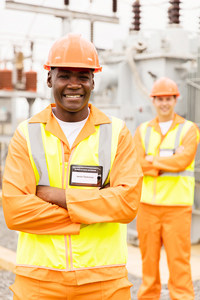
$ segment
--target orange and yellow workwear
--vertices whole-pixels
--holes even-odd
[[[191,206],[158,206],[141,203],[139,209],[137,217],[137,227],[142,259],[143,282],[138,292],[138,299],[159,300],[160,298],[161,287],[159,266],[160,254],[160,250],[163,244],[167,255],[167,260],[169,271],[168,289],[172,300],[194,300],[194,294],[191,274],[190,257],[190,235],[192,210]]]
[[[144,175],[141,202],[159,205],[192,205],[194,197],[194,186],[195,182],[194,175],[194,160],[198,142],[198,130],[191,121],[187,121],[177,115],[173,128],[167,132],[167,134],[163,137],[154,125],[156,121],[142,123],[139,128],[142,147],[143,149],[143,154],[148,155],[153,155],[154,159],[152,165],[158,172],[158,176],[152,176],[146,175],[144,170]],[[180,145],[184,147],[183,153],[175,154],[176,150]],[[191,148],[191,152],[188,153],[188,148]],[[190,144],[194,142],[192,146]],[[190,134],[190,129],[191,131],[191,137]],[[187,152],[187,157],[185,157]]]
[[[161,287],[160,280],[159,267],[160,251],[162,244],[164,244],[167,256],[170,275],[168,286],[171,298],[175,300],[194,300],[194,294],[191,276],[190,263],[190,235],[192,207],[194,196],[194,161],[199,139],[199,130],[195,124],[175,114],[173,121],[170,128],[166,134],[162,135],[157,116],[153,121],[143,123],[137,128],[134,139],[143,171],[144,175],[141,202],[137,219],[137,226],[140,248],[142,256],[143,281],[138,293],[138,299],[142,299],[155,300],[160,298],[160,293]],[[145,157],[148,156],[153,156],[153,162],[149,162]]]
[[[46,300],[65,300],[69,299],[84,300],[92,300],[96,299],[107,300],[120,300],[124,299],[131,300],[130,291],[130,287],[133,285],[128,281],[127,277],[101,282],[90,283],[79,286],[74,286],[64,285],[57,282],[41,281],[18,275],[16,275],[16,279],[14,284],[10,287],[13,292],[14,296],[13,300],[31,300],[35,299]]]
[[[135,218],[138,209],[142,182],[142,173],[137,158],[135,146],[129,131],[122,121],[116,118],[110,118],[90,104],[90,115],[85,125],[70,149],[67,139],[53,115],[51,105],[35,116],[19,125],[10,143],[3,180],[3,207],[6,221],[9,228],[20,232],[17,253],[17,259],[16,274],[44,281],[50,281],[70,285],[80,285],[94,282],[110,280],[124,277],[128,274],[125,267],[127,254],[126,243],[126,224]],[[70,170],[72,165],[93,166],[103,166],[103,182],[111,185],[106,190],[91,186],[74,186],[70,184]],[[36,185],[48,185],[66,190],[66,196],[67,210],[44,201],[36,196]],[[37,135],[37,142],[33,139]]]
[[[161,169],[161,171],[172,172],[176,172],[184,170],[194,159],[196,154],[197,146],[199,142],[198,138],[199,134],[199,131],[195,124],[188,129],[187,133],[182,138],[181,144],[184,148],[184,152],[178,153],[169,157],[163,157],[158,155],[154,157],[153,163],[151,163],[145,159],[146,154],[145,151],[145,146],[143,142],[142,142],[140,126],[144,126],[141,124],[136,130],[134,137],[134,141],[135,141],[139,159],[142,167],[143,172],[145,176],[149,176],[158,177]],[[162,135],[157,116],[156,118],[148,123],[148,127],[153,128],[154,131],[156,131],[157,135],[160,136],[160,144],[165,139],[166,135],[164,136]],[[185,123],[185,119],[180,116],[176,114],[175,115],[171,126],[170,131],[174,129],[179,124]],[[159,154],[159,144],[157,144],[158,149],[157,153]]]

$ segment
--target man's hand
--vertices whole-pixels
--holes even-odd
[[[47,186],[37,186],[36,193],[37,196],[43,200],[52,204],[54,204],[66,209],[67,209],[66,199],[65,194],[65,190],[60,188],[53,187]]]
[[[175,153],[178,154],[182,153],[184,149],[184,146],[180,145],[182,146],[180,146],[176,149]]]
[[[147,155],[145,158],[146,160],[152,163],[153,161],[153,155]]]

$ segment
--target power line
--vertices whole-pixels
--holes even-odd
[[[26,35],[25,33],[25,37],[26,39],[30,37],[31,29],[32,29],[38,15],[38,13],[35,13],[32,20],[30,25],[28,29]],[[44,5],[46,1],[47,0],[42,0],[40,5],[43,6],[44,6]]]

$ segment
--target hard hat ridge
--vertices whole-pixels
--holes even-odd
[[[85,68],[94,69],[94,72],[99,72],[103,69],[99,64],[98,54],[94,45],[89,41],[83,38],[80,34],[75,34],[71,33],[55,41],[51,48],[49,52],[48,59],[44,67],[46,70],[50,70],[51,67],[66,67]]]

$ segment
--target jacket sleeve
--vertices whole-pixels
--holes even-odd
[[[142,168],[142,170],[145,176],[146,175],[152,176],[154,177],[158,176],[159,170],[159,168],[155,166],[151,163],[145,159],[145,151],[143,145],[142,147],[142,143],[140,131],[140,125],[136,130],[134,137],[135,138],[133,138],[136,145],[137,152],[138,154],[138,158]]]
[[[155,156],[153,162],[153,166],[158,168],[163,171],[175,172],[179,172],[185,170],[191,163],[194,159],[196,154],[197,148],[199,141],[199,133],[198,129],[194,123],[189,129],[183,137],[181,145],[184,147],[182,152],[180,153],[175,154],[169,157],[163,157]]]
[[[35,177],[28,154],[27,144],[25,139],[17,129],[10,143],[4,172],[2,192],[2,198],[5,220],[9,229],[35,234],[79,234],[80,224],[74,224],[69,217],[68,211],[55,205],[50,204],[44,201],[35,195],[36,191],[36,184]]]
[[[140,200],[143,174],[137,158],[136,148],[130,132],[125,125],[120,134],[118,142],[117,152],[110,174],[110,187],[103,189],[99,189],[97,188],[89,190],[71,189],[66,189],[66,201],[71,220],[78,223],[89,224],[105,222],[111,222],[128,223],[132,221],[136,216]]]

